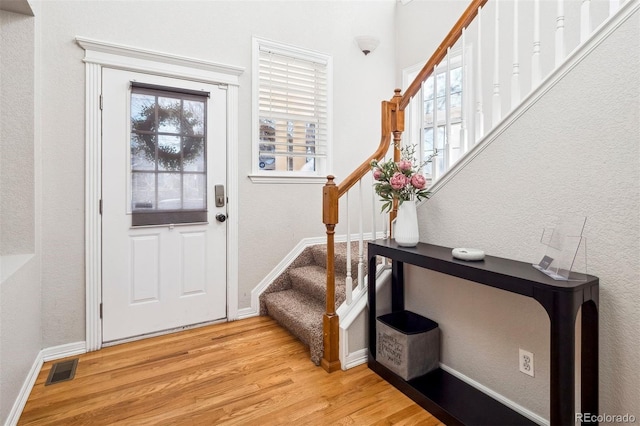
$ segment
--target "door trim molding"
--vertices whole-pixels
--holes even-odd
[[[102,348],[102,331],[100,313],[102,298],[102,250],[100,201],[102,197],[102,160],[101,155],[102,133],[100,99],[102,94],[102,68],[110,68],[141,72],[187,80],[227,85],[227,193],[229,197],[227,229],[227,320],[238,319],[238,180],[237,176],[238,164],[238,96],[239,76],[244,72],[244,68],[148,50],[94,40],[76,36],[76,43],[85,50],[84,62],[85,68],[85,288],[86,352]]]

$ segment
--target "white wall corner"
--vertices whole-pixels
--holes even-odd
[[[20,390],[9,414],[5,422],[5,426],[12,426],[17,425],[19,419],[25,406],[29,396],[44,362],[43,359],[43,351],[40,351],[36,357],[32,366]]]
[[[12,408],[5,422],[5,426],[13,426],[17,424],[20,417],[44,363],[47,362],[71,356],[83,354],[87,352],[86,347],[86,342],[81,341],[73,343],[47,348],[41,350],[36,357],[32,366],[24,381]]]

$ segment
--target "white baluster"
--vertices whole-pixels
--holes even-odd
[[[519,73],[520,75],[519,66],[519,46],[518,42],[519,38],[519,13],[518,6],[519,2],[516,0],[514,3],[514,16],[513,23],[514,27],[513,36],[513,64],[511,82],[511,108],[513,109],[520,103],[520,88]]]
[[[481,30],[482,25],[481,14],[482,8],[480,7],[477,14],[478,28],[478,33],[477,42],[478,46],[477,51],[477,78],[476,89],[477,93],[476,98],[476,118],[475,123],[476,141],[480,140],[484,135],[484,118],[482,102],[483,95],[482,94],[482,52],[482,28]]]
[[[462,80],[461,103],[461,119],[460,142],[461,155],[462,154],[466,153],[468,149],[468,141],[466,117],[467,116],[466,101],[466,92],[468,89],[467,79],[466,52],[466,28],[462,28],[462,49],[461,60]]]
[[[583,0],[581,5],[580,34],[580,42],[583,43],[589,36],[591,32],[591,13],[590,9],[591,1],[589,0]]]
[[[438,144],[439,140],[438,133],[438,116],[437,87],[437,67],[435,65],[432,73],[433,83],[433,131],[433,145],[434,153],[438,152]],[[437,167],[437,162],[432,162],[432,175],[434,180],[439,177],[439,171]],[[441,153],[437,155],[442,155]]]
[[[372,189],[371,194],[373,195],[371,196],[372,202],[372,240],[378,239],[377,238],[377,220],[379,216],[378,211],[377,200],[376,195],[374,190]],[[371,173],[372,184],[372,188],[375,182]]]
[[[619,9],[620,5],[620,1],[618,0],[610,0],[609,5],[609,13],[610,17],[612,15]]]
[[[540,50],[540,5],[539,0],[534,0],[534,31],[533,44],[532,67],[531,75],[532,79],[532,85],[531,90],[535,90],[539,84],[541,79]]]
[[[444,173],[449,169],[451,158],[451,146],[450,131],[451,127],[450,106],[450,89],[451,85],[450,80],[450,47],[447,48],[446,63],[445,86],[445,126],[443,146],[444,150],[443,163],[443,168],[442,172]]]
[[[499,8],[500,1],[495,0],[495,21],[494,28],[495,32],[494,43],[494,67],[492,109],[492,123],[494,127],[501,120],[501,102],[500,87],[499,70],[500,66],[499,59]]]
[[[388,215],[386,214],[382,214],[383,218],[382,230],[384,237],[384,239],[386,239],[390,238],[389,221]]]
[[[351,305],[352,299],[352,284],[353,282],[351,270],[351,235],[350,230],[349,209],[349,195],[350,191],[347,191],[345,199],[346,205],[346,217],[347,227],[346,250],[346,277],[345,281],[346,291],[346,303]]]
[[[364,203],[363,196],[362,179],[360,179],[359,184],[359,208],[360,212],[359,223],[359,238],[358,268],[357,286],[359,290],[363,287],[365,270],[364,272],[364,242],[363,221]]]
[[[561,64],[565,57],[564,36],[564,0],[558,0],[557,15],[556,22],[555,43],[555,64],[557,68]]]

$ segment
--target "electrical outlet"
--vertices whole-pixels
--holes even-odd
[[[527,351],[519,348],[519,370],[523,373],[534,377],[534,357],[533,353]]]

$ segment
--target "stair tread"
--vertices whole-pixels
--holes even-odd
[[[267,294],[264,298],[267,309],[267,313],[282,326],[310,348],[310,360],[318,366],[322,358],[323,350],[323,334],[322,327],[325,308],[323,304],[294,289],[286,290]]]
[[[265,300],[269,315],[276,315],[302,325],[306,328],[312,329],[315,328],[321,328],[322,324],[322,317],[325,311],[324,304],[318,301],[310,299],[306,294],[295,289],[290,289],[265,295]]]
[[[315,265],[308,265],[293,269],[289,272],[292,288],[307,294],[312,298],[324,304],[326,300],[326,268]],[[346,287],[346,277],[341,275],[335,277],[335,300],[337,305],[341,304],[345,299]],[[358,284],[355,279],[353,285]]]
[[[271,291],[263,293],[260,297],[261,313],[270,316],[310,348],[311,360],[317,365],[321,362],[323,351],[323,319],[326,308],[326,245],[311,246],[276,280]],[[340,243],[335,246],[335,290],[336,308],[344,301],[346,289],[346,244]],[[351,275],[353,279],[353,286],[357,285],[358,263],[358,250],[356,242],[352,242]],[[366,254],[364,260],[366,264]]]

